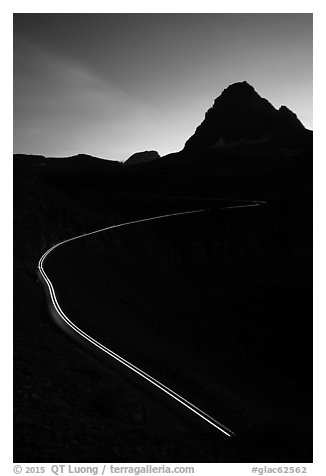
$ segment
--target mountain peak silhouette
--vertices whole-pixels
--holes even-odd
[[[222,94],[223,96],[230,95],[249,95],[247,96],[254,95],[258,95],[253,86],[246,81],[240,81],[242,82],[237,82],[230,85],[226,88],[223,90]]]
[[[194,152],[223,147],[224,148],[230,144],[234,145],[238,143],[242,145],[247,142],[264,141],[272,141],[286,146],[298,144],[307,139],[305,133],[309,133],[293,112],[285,106],[281,106],[278,111],[269,101],[258,94],[252,85],[245,81],[230,84],[215,101],[213,105],[206,113],[204,121],[198,126],[194,134],[186,142],[184,151]]]
[[[295,124],[300,127],[304,128],[303,124],[301,122],[298,118],[297,115],[286,106],[284,105],[282,105],[278,110],[278,117],[283,120],[287,119],[286,120],[290,123],[291,121],[294,125]]]

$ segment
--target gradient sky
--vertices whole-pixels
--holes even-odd
[[[284,104],[294,111],[307,128],[312,128],[312,14],[74,14],[14,14],[14,153],[42,154],[48,156],[63,156],[84,153],[110,159],[124,160],[137,151],[155,149],[162,155],[182,149],[185,142],[202,120],[206,111],[229,84],[239,81],[246,80],[253,85],[258,93],[267,98],[276,108]]]

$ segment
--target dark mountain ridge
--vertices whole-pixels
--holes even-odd
[[[131,155],[124,163],[126,165],[135,165],[141,163],[146,163],[151,162],[160,158],[160,156],[157,151],[153,150],[148,151],[138,152]]]
[[[69,182],[73,187],[76,181],[92,181],[100,179],[102,176],[113,175],[122,168],[122,163],[117,161],[102,159],[84,154],[80,154],[68,157],[47,157],[39,155],[14,154],[14,169],[19,173],[32,173],[41,177],[58,179]]]
[[[308,144],[311,134],[303,125],[294,113],[284,106],[277,109],[266,99],[261,97],[249,83],[242,81],[231,85],[223,91],[221,95],[215,99],[213,106],[206,112],[205,119],[197,128],[195,132],[185,143],[184,151],[190,153],[212,149],[216,150],[248,144],[263,143],[269,143],[273,142],[279,146],[300,147]]]
[[[65,158],[46,158],[42,156],[25,156],[20,154],[15,156],[15,166],[20,170],[33,170],[39,176],[43,176],[52,181],[61,181],[65,187],[79,187],[81,183],[92,188],[92,194],[95,188],[121,193],[156,194],[175,196],[194,196],[263,200],[310,199],[312,186],[312,131],[307,130],[294,113],[284,106],[277,109],[266,99],[261,97],[249,83],[243,81],[231,85],[224,90],[207,112],[203,121],[197,128],[195,132],[186,142],[183,150],[160,157],[156,151],[147,151],[133,154],[125,163],[109,160],[104,160],[83,154]]]

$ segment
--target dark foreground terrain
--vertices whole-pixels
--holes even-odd
[[[47,462],[79,461],[178,462],[311,461],[311,294],[310,203],[299,193],[281,201],[262,193],[255,198],[268,202],[260,207],[220,210],[221,206],[232,206],[237,202],[192,198],[176,189],[181,185],[167,184],[160,194],[154,195],[147,177],[132,181],[118,169],[108,175],[108,186],[103,186],[103,175],[98,187],[86,186],[82,179],[72,183],[69,174],[45,173],[33,158],[16,157],[15,174],[15,425],[14,460]],[[196,208],[211,208],[207,212],[142,224],[89,237],[61,248],[49,258],[46,270],[56,284],[63,307],[78,325],[145,370],[153,374],[235,431],[238,436],[230,439],[207,427],[109,360],[101,357],[66,333],[49,311],[49,300],[37,272],[38,259],[52,244],[68,237],[128,220]]]

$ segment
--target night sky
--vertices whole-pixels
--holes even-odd
[[[294,111],[307,128],[312,128],[312,14],[51,14],[14,14],[14,152],[52,156],[65,156],[82,153],[123,161],[136,151],[155,149],[162,155],[182,149],[185,142],[199,124],[216,97],[231,83],[246,80],[276,107],[284,104]]]

